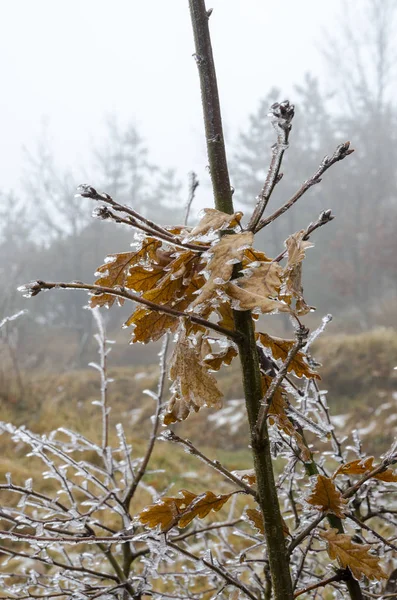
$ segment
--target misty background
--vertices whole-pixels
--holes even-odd
[[[0,96],[1,163],[0,190],[0,232],[1,264],[0,319],[27,308],[25,315],[2,330],[4,353],[20,368],[63,369],[86,364],[86,350],[92,336],[92,317],[81,308],[88,302],[84,293],[50,292],[28,302],[15,288],[33,279],[94,282],[96,269],[108,253],[128,251],[133,238],[132,230],[92,219],[92,201],[74,197],[76,186],[85,182],[163,223],[182,223],[188,192],[188,172],[195,171],[200,182],[192,212],[193,221],[202,207],[212,205],[203,131],[199,87],[187,1],[75,0],[15,0],[1,3],[0,65],[3,92]],[[395,326],[397,314],[397,238],[395,231],[397,212],[397,78],[396,65],[397,0],[303,1],[213,0],[210,20],[232,182],[237,206],[248,216],[263,185],[275,136],[267,116],[269,105],[287,98],[297,107],[289,147],[283,166],[284,178],[276,188],[268,210],[272,211],[287,200],[316,169],[325,154],[331,154],[339,143],[349,140],[357,152],[325,174],[322,183],[309,191],[293,209],[259,234],[256,244],[270,256],[280,253],[287,236],[314,221],[322,210],[330,208],[337,218],[312,237],[316,247],[308,252],[303,272],[306,302],[317,307],[316,324],[326,312],[334,314],[333,331],[360,332],[379,326]],[[126,308],[105,312],[108,327],[117,337],[126,313]],[[120,350],[120,361],[152,360],[150,350]]]

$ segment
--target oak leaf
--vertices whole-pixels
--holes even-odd
[[[94,282],[97,285],[107,287],[122,287],[126,286],[126,279],[133,265],[144,263],[157,263],[157,250],[161,247],[161,242],[152,238],[145,238],[138,247],[136,251],[109,255],[106,262],[97,269],[97,273],[102,276]],[[90,304],[91,307],[108,305],[109,307],[114,304],[116,297],[109,294],[96,294],[91,297]],[[121,298],[117,298],[120,305],[125,301]]]
[[[313,506],[314,506],[327,513],[332,513],[341,519],[345,519],[344,509],[348,501],[343,498],[341,493],[337,489],[331,479],[319,473],[316,478],[316,483],[310,496],[306,498],[306,502]]]
[[[366,459],[360,459],[354,460],[340,466],[336,471],[333,476],[334,479],[338,474],[355,475],[363,474],[369,471],[374,467],[372,465],[374,458],[370,457]]]
[[[286,416],[285,410],[287,406],[286,400],[281,388],[279,386],[273,395],[271,403],[268,412],[269,416],[272,415],[279,415]],[[264,374],[261,375],[262,389],[262,393],[264,397],[269,389],[273,380],[271,376]],[[271,424],[272,422],[271,418],[270,420]]]
[[[397,474],[393,473],[393,471],[389,468],[384,471],[373,476],[374,478],[384,482],[397,482]]]
[[[205,283],[202,287],[197,297],[189,308],[195,308],[211,301],[216,294],[218,289],[230,280],[233,274],[234,264],[240,262],[243,256],[244,250],[252,244],[253,238],[253,233],[248,231],[242,233],[222,236],[219,241],[213,244],[210,249],[205,254],[209,257],[209,261],[203,273],[206,279]]]
[[[237,351],[232,344],[221,351],[214,353],[210,350],[209,354],[203,357],[203,361],[211,371],[219,371],[222,366],[224,365],[228,366],[237,355]]]
[[[331,529],[320,533],[321,537],[327,542],[327,550],[331,560],[337,560],[342,568],[349,568],[356,579],[359,580],[364,576],[371,580],[387,579],[387,576],[379,564],[379,558],[369,553],[370,545],[366,544],[357,544],[353,542],[350,535],[338,533],[337,529]]]
[[[218,322],[218,324],[226,329],[233,331],[235,327],[234,319],[233,315],[233,311],[229,302],[220,302],[216,307],[216,313],[219,315],[220,319]]]
[[[236,470],[232,471],[232,474],[248,484],[250,486],[255,485],[256,483],[256,477],[254,469],[252,468],[253,469],[240,470]]]
[[[244,213],[238,212],[231,215],[211,208],[206,208],[204,211],[204,216],[195,227],[191,230],[186,238],[188,241],[223,229],[236,227],[240,221]]]
[[[305,443],[301,434],[297,430],[292,422],[286,413],[286,409],[288,405],[285,396],[279,386],[274,394],[268,411],[269,421],[271,425],[276,424],[276,426],[290,437],[294,439],[300,451],[301,457],[303,461],[308,461],[312,458],[310,452]],[[262,393],[265,396],[272,382],[272,377],[263,373],[261,377],[262,385]]]
[[[150,528],[154,528],[160,525],[161,531],[167,531],[175,526],[182,528],[186,527],[195,517],[204,518],[213,510],[218,512],[234,493],[216,496],[213,492],[208,491],[200,495],[196,495],[186,490],[181,490],[182,497],[164,497],[158,502],[143,509],[139,515],[140,522]]]
[[[157,284],[164,276],[164,267],[153,264],[147,267],[140,265],[133,266],[125,280],[125,286],[135,292],[147,292],[157,285]]]
[[[252,248],[247,248],[244,252],[243,262],[243,266],[245,267],[251,263],[254,262],[272,262],[272,259],[271,259],[266,255],[262,252],[255,249],[251,247]]]
[[[291,305],[294,298],[295,302],[295,312],[299,315],[304,315],[315,309],[307,305],[303,297],[303,289],[301,281],[302,277],[302,262],[305,257],[305,252],[308,248],[313,247],[312,243],[303,239],[306,234],[305,230],[301,230],[288,238],[285,242],[288,257],[287,264],[283,271],[283,296],[288,304]]]
[[[293,340],[286,340],[271,336],[265,333],[257,333],[257,338],[261,345],[271,350],[272,355],[275,360],[280,360],[285,361],[289,352],[296,342]],[[304,352],[298,351],[288,368],[288,372],[294,372],[298,378],[305,377],[309,379],[321,379],[320,375],[310,368],[309,363],[308,365]]]
[[[147,343],[151,341],[156,341],[162,337],[166,332],[175,332],[180,322],[180,318],[176,317],[140,306],[139,305],[124,324],[124,327],[134,325],[132,343],[138,342]],[[194,294],[204,282],[203,276],[194,276],[188,285],[180,287],[180,298],[164,304],[164,305],[179,311],[184,312],[194,299]]]
[[[211,407],[220,408],[221,404],[222,394],[218,389],[216,379],[208,371],[208,366],[203,363],[198,349],[190,345],[188,339],[182,338],[176,344],[171,362],[169,373],[170,378],[173,382],[171,389],[173,395],[167,407],[167,411],[164,417],[164,423],[168,425],[170,423],[186,419],[191,410],[197,411],[204,406]]]
[[[262,534],[264,534],[264,522],[262,513],[257,509],[252,509],[248,508],[247,510],[246,508],[246,514],[248,519],[254,527],[256,529]]]
[[[373,465],[374,457],[369,457],[366,459],[359,459],[352,461],[340,466],[334,474],[333,477],[335,477],[339,474],[354,475],[364,475],[377,467]],[[397,482],[397,476],[389,467],[383,471],[374,475],[373,474],[373,478],[385,482]]]
[[[127,320],[124,324],[124,327],[134,325],[132,343],[138,342],[145,343],[159,340],[166,332],[175,332],[180,322],[179,318],[144,307],[137,307],[134,312]],[[172,304],[172,308],[181,312],[186,309],[190,301],[187,296]]]
[[[248,519],[255,528],[262,534],[264,534],[264,522],[262,513],[257,509],[246,509],[246,515]],[[282,517],[282,524],[284,536],[286,537],[290,534],[289,529],[286,523]]]
[[[252,263],[249,269],[246,269],[244,276],[232,282],[228,283],[225,287],[225,291],[232,300],[233,308],[237,310],[252,310],[263,313],[287,312],[290,310],[287,304],[279,300],[279,296],[281,285],[281,280],[282,268],[276,263],[268,262],[266,263]]]

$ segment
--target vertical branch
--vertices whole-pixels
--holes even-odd
[[[253,436],[259,412],[262,396],[262,386],[253,320],[250,311],[234,311],[235,328],[240,335],[237,341],[242,368],[245,399],[252,440],[252,449],[258,488],[259,504],[263,515],[271,576],[275,600],[292,600],[293,596],[292,585],[283,532],[282,522],[273,470],[267,424],[264,424],[262,437]],[[230,215],[234,212],[224,142],[217,84],[208,25],[209,14],[206,9],[204,0],[189,0],[190,9],[196,49],[196,60],[199,70],[208,155],[216,208]]]
[[[196,49],[195,58],[198,67],[204,116],[204,120],[207,150],[210,171],[216,208],[228,214],[233,214],[232,192],[230,184],[226,155],[217,82],[208,23],[210,13],[206,9],[204,0],[189,0],[190,11]]]

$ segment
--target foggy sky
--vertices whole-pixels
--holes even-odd
[[[177,167],[181,177],[194,168],[204,178],[205,158],[198,77],[192,54],[194,50],[187,0],[0,0],[0,70],[2,78],[0,102],[1,160],[0,190],[4,191],[17,186],[22,172],[24,146],[33,152],[45,120],[57,160],[62,167],[86,166],[86,174],[92,184],[95,174],[87,165],[92,150],[104,135],[104,117],[113,114],[123,123],[134,122],[147,142],[152,160],[164,167]],[[206,6],[215,8],[210,21],[227,138],[232,139],[245,124],[248,114],[256,109],[259,100],[273,86],[278,86],[290,95],[293,84],[301,81],[306,71],[321,74],[322,58],[318,50],[324,31],[333,24],[341,6],[340,0],[329,2],[314,0],[284,0],[276,3],[269,0],[210,0]]]

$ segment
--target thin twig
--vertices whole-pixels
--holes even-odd
[[[167,430],[163,435],[165,440],[177,443],[185,447],[192,455],[197,457],[210,466],[229,480],[238,486],[248,494],[256,498],[257,496],[256,491],[253,489],[243,481],[234,475],[217,460],[212,460],[195,447],[190,440],[184,439],[180,437],[171,430]]]
[[[169,342],[169,334],[167,334],[164,339],[162,349],[160,355],[160,373],[156,398],[156,409],[154,417],[152,430],[146,452],[139,469],[135,476],[134,480],[127,492],[123,501],[127,513],[129,510],[130,503],[141,480],[145,473],[152,454],[157,437],[158,430],[160,422],[160,417],[162,405],[162,401],[166,376],[166,359]]]
[[[308,592],[316,589],[320,587],[324,587],[329,584],[335,582],[342,581],[343,579],[343,574],[341,573],[337,573],[337,574],[330,577],[322,580],[303,589],[299,590],[294,594],[294,598],[296,598],[301,595]]]
[[[350,142],[346,142],[338,146],[332,156],[326,156],[313,176],[304,182],[300,189],[296,192],[294,196],[267,218],[260,221],[257,226],[255,232],[256,233],[282,215],[289,209],[313,186],[321,182],[322,175],[333,165],[337,162],[345,158],[355,150],[350,149]]]
[[[350,513],[346,515],[361,527],[369,532],[385,544],[394,550],[397,551],[397,546],[389,541],[365,523],[356,517],[353,513]]]
[[[294,116],[294,106],[290,104],[288,100],[281,103],[276,103],[271,106],[269,114],[273,126],[277,133],[277,141],[272,147],[272,157],[264,185],[258,198],[257,203],[248,225],[247,230],[254,231],[266,208],[272,193],[275,186],[281,178],[280,173],[280,169],[284,153],[288,148],[288,141],[291,128],[291,122]]]
[[[191,207],[195,197],[195,192],[199,185],[199,181],[195,172],[191,172],[189,175],[189,192],[188,199],[186,207],[185,212],[184,226],[186,227],[188,224]]]
[[[306,229],[304,236],[302,238],[303,242],[309,239],[311,234],[317,229],[325,225],[330,222],[334,219],[334,214],[333,216],[329,208],[328,210],[322,211],[316,221],[311,223]],[[283,250],[277,257],[273,259],[273,262],[279,262],[285,257],[287,253],[287,249]]]
[[[303,327],[298,330],[296,335],[297,337],[296,341],[289,351],[283,365],[273,379],[261,403],[255,428],[254,435],[260,438],[262,435],[264,426],[272,401],[277,390],[281,384],[288,371],[289,366],[299,351],[304,345],[306,341],[308,333],[308,328]]]
[[[79,282],[45,282],[41,280],[37,280],[20,287],[18,290],[30,297],[35,296],[43,290],[56,289],[72,289],[83,290],[93,292],[98,295],[103,294],[107,294],[127,299],[144,305],[151,309],[161,313],[164,313],[177,318],[185,318],[194,323],[198,324],[215,331],[236,341],[240,339],[239,333],[224,328],[203,318],[180,311],[165,305],[157,304],[131,292],[127,292],[125,288],[118,289]]]
[[[149,236],[173,246],[194,251],[195,252],[202,253],[208,250],[209,246],[204,244],[198,245],[189,242],[185,242],[170,233],[167,236],[141,224],[137,220],[132,217],[124,218],[113,213],[106,207],[98,207],[98,209],[93,212],[93,216],[102,220],[111,220],[118,224],[122,224],[136,228],[145,233]]]
[[[102,451],[106,467],[108,467],[107,462],[107,452],[109,436],[109,412],[107,400],[107,389],[108,385],[107,372],[107,342],[103,319],[102,318],[98,307],[93,309],[93,313],[98,329],[98,333],[96,336],[98,342],[100,359],[99,369],[101,381],[101,398],[102,420]],[[92,364],[91,366],[95,367],[96,365]]]
[[[291,541],[287,549],[287,554],[290,555],[296,547],[300,545],[300,544],[319,524],[325,517],[325,513],[320,513],[306,528]]]
[[[138,223],[140,222],[145,224],[144,231],[148,231],[149,230],[158,234],[166,238],[173,238],[173,235],[166,229],[135,211],[133,208],[124,204],[120,204],[114,200],[109,194],[102,194],[90,185],[82,184],[77,189],[77,196],[81,196],[83,198],[87,198],[108,204],[115,210],[118,212],[122,212],[130,216],[136,227],[140,229],[142,228]]]
[[[343,498],[348,498],[352,497],[365,482],[375,476],[385,471],[389,466],[395,462],[395,459],[391,458],[385,460],[371,471],[363,476],[357,483],[350,487],[342,494]]]
[[[250,598],[253,600],[257,600],[257,596],[252,593],[243,583],[236,579],[228,572],[220,566],[218,566],[207,560],[195,555],[176,544],[167,540],[167,545],[188,558],[194,562],[201,562],[214,572],[224,579],[228,584],[233,586],[239,589],[243,592]]]

